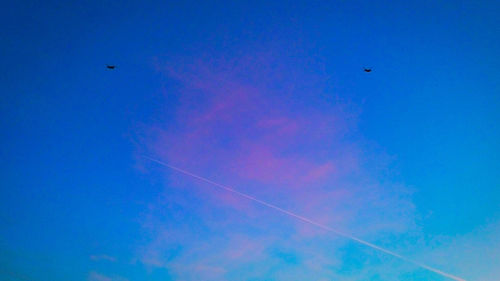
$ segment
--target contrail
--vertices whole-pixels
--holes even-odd
[[[223,185],[185,170],[178,168],[156,159],[146,156],[142,156],[145,158],[164,166],[184,174],[208,183],[215,186],[243,197],[295,218],[302,221],[349,239],[369,247],[400,259],[445,277],[458,281],[467,281],[461,278],[424,264],[405,257],[399,254],[363,240],[351,235],[332,228],[302,216],[286,210],[279,207],[256,198],[236,190],[228,186]]]

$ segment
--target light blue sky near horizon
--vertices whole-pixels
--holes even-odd
[[[499,143],[499,21],[500,5],[495,1],[391,1],[237,2],[85,1],[18,1],[4,4],[1,15],[0,115],[1,140],[0,237],[0,277],[6,280],[98,280],[102,278],[137,280],[176,280],[180,274],[168,268],[148,265],[137,253],[151,241],[151,235],[143,226],[144,217],[165,188],[165,172],[157,167],[145,172],[139,168],[137,157],[147,127],[169,122],[174,119],[179,103],[164,93],[181,91],[180,82],[162,72],[161,63],[186,57],[196,61],[233,59],[250,54],[281,52],[276,61],[292,65],[297,58],[310,63],[311,69],[300,70],[297,79],[310,77],[300,73],[319,73],[328,75],[327,87],[319,91],[352,105],[357,113],[355,127],[349,135],[358,143],[386,156],[388,163],[374,176],[382,182],[399,182],[411,189],[411,201],[415,208],[415,222],[424,240],[452,237],[471,245],[479,245],[486,235],[496,246],[500,216]],[[473,280],[475,272],[462,269],[470,252],[455,250],[442,252],[465,257],[449,267],[464,272]],[[280,255],[291,264],[298,261],[289,253],[271,250],[269,255]],[[361,270],[363,262],[354,259],[349,268]],[[492,270],[499,262],[485,259],[484,266]],[[105,70],[105,64],[117,64],[116,71]],[[111,255],[116,261],[90,257]],[[239,271],[230,271],[228,279],[237,278]],[[364,65],[374,68],[369,74],[362,71]],[[346,250],[346,257],[357,255],[355,250]],[[313,95],[303,103],[315,103]],[[404,249],[405,241],[395,247]]]

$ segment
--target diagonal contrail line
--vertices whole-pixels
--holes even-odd
[[[177,167],[173,166],[161,161],[147,156],[142,156],[145,158],[176,171],[189,176],[208,183],[245,198],[295,218],[302,221],[318,227],[369,247],[395,257],[445,277],[458,281],[466,281],[465,279],[461,278],[424,264],[405,257],[399,254],[376,245],[335,229],[294,213],[281,208],[277,206],[266,202],[259,199],[236,190],[232,188],[195,174]]]

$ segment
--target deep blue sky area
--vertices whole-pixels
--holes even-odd
[[[410,187],[422,237],[467,236],[500,220],[499,142],[500,100],[499,94],[500,4],[496,1],[355,1],[198,1],[12,1],[3,3],[0,15],[0,128],[1,132],[0,147],[0,280],[91,280],[179,280],[169,267],[152,269],[136,255],[149,236],[140,225],[150,205],[163,190],[164,180],[158,171],[145,173],[136,162],[144,128],[173,119],[178,103],[166,93],[178,91],[179,83],[162,72],[162,63],[179,58],[198,60],[224,59],[269,52],[282,62],[298,58],[321,63],[323,69],[312,68],[303,71],[327,73],[328,79],[324,93],[355,105],[359,114],[354,135],[365,145],[387,155],[391,162],[382,177]],[[300,260],[290,253],[275,251],[289,264],[300,264]],[[105,253],[117,261],[106,263],[88,257]],[[107,70],[105,64],[117,64],[116,70]],[[365,65],[374,68],[371,73],[362,72]],[[268,280],[283,280],[276,276]]]

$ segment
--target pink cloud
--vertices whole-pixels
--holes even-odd
[[[233,171],[242,178],[255,180],[266,183],[280,184],[282,188],[288,187],[306,186],[315,182],[333,175],[335,171],[333,164],[329,162],[325,163],[316,163],[312,161],[292,155],[288,155],[278,152],[276,148],[265,144],[258,143],[256,144],[249,144],[235,160],[236,164]]]
[[[149,155],[301,214],[318,222],[343,230],[355,229],[360,234],[377,235],[391,231],[402,232],[412,226],[407,220],[398,218],[393,211],[395,207],[412,212],[412,206],[398,196],[400,191],[391,185],[379,185],[364,156],[365,152],[359,142],[348,139],[355,129],[356,111],[346,104],[318,98],[323,90],[318,81],[322,80],[321,75],[303,74],[306,78],[303,87],[312,87],[307,93],[298,93],[276,84],[300,86],[300,81],[288,81],[285,74],[290,71],[259,58],[259,64],[246,57],[237,61],[172,63],[166,67],[159,66],[159,70],[180,83],[180,90],[168,98],[176,98],[174,119],[166,123],[152,125],[145,142]],[[167,196],[159,198],[150,214],[153,241],[143,249],[142,262],[171,269],[183,280],[198,280],[202,275],[212,276],[208,280],[225,280],[225,275],[247,264],[258,264],[263,271],[271,270],[284,262],[271,255],[273,247],[289,247],[305,258],[315,252],[317,256],[304,263],[308,270],[313,270],[315,260],[327,266],[339,263],[339,252],[331,253],[323,244],[338,246],[347,242],[298,221],[283,216],[238,196],[215,189],[204,183],[169,172],[168,188],[179,189],[199,199],[196,204],[182,206],[182,211],[196,212],[202,220],[188,224],[183,221],[170,222],[156,213],[175,198]],[[172,245],[183,245],[184,251],[174,258],[165,258],[163,253],[168,251]],[[209,233],[198,233],[192,229],[195,225]],[[363,221],[363,228],[359,227],[358,221]]]

